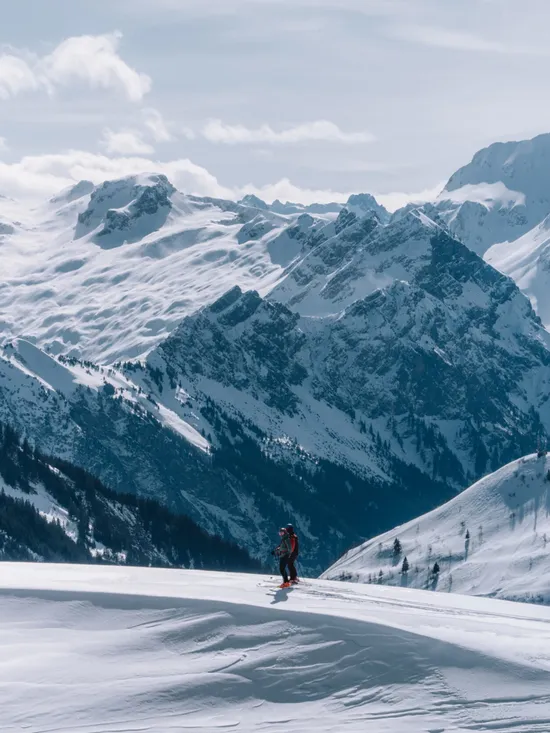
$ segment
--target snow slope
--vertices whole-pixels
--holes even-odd
[[[550,430],[549,379],[550,337],[517,287],[422,213],[411,213],[384,227],[374,215],[358,218],[348,211],[324,226],[332,235],[301,244],[298,234],[314,220],[302,213],[293,228],[277,236],[279,257],[294,240],[303,251],[299,267],[285,268],[288,301],[295,307],[319,312],[307,316],[278,302],[280,288],[267,299],[236,287],[189,317],[141,363],[127,363],[119,370],[50,356],[21,338],[0,355],[0,417],[48,454],[65,457],[96,475],[110,487],[152,496],[193,517],[203,528],[241,543],[260,558],[271,544],[273,528],[291,519],[309,541],[308,571],[318,574],[347,548],[433,508],[486,473],[533,448],[533,435]]]
[[[490,246],[498,242],[514,240],[525,234],[542,221],[550,212],[550,134],[543,134],[529,140],[495,143],[477,152],[471,161],[452,175],[435,204],[441,216],[453,234],[462,240],[479,254],[483,254]]]
[[[489,600],[389,588],[314,581],[290,591],[276,591],[273,581],[261,576],[108,567],[3,564],[0,579],[0,624],[3,654],[0,669],[0,726],[3,731],[94,733],[168,733],[185,730],[209,732],[220,730],[319,733],[331,732],[428,733],[479,731],[545,733],[549,730],[550,609]]]
[[[484,259],[494,267],[514,279],[518,286],[530,299],[535,310],[548,330],[550,323],[550,213],[542,222],[517,240],[511,241],[503,241],[490,247],[485,254]]]
[[[85,180],[32,211],[11,200],[0,200],[0,247],[2,255],[2,282],[0,286],[0,341],[16,337],[27,337],[56,354],[62,353],[103,363],[140,356],[164,338],[184,316],[211,301],[236,284],[266,292],[282,275],[284,267],[301,251],[300,232],[336,216],[333,212],[312,216],[300,210],[280,214],[268,208],[254,208],[250,201],[242,203],[186,195],[177,191],[164,176],[150,174],[129,177],[95,186]]]
[[[379,573],[383,573],[382,582],[444,591],[550,603],[550,499],[550,458],[532,455],[513,462],[482,479],[442,507],[371,540],[346,554],[323,575],[327,578],[349,577],[360,582],[379,582]],[[435,561],[441,566],[438,580],[431,574]],[[396,556],[393,550],[396,537],[402,545],[402,552]],[[403,560],[406,556],[410,568],[406,576],[401,572]]]
[[[547,328],[550,326],[549,267],[547,248],[550,208],[550,134],[544,134],[529,140],[496,143],[476,153],[471,162],[452,175],[444,189],[435,201],[423,207],[426,213],[448,228],[450,232],[501,272],[511,277],[531,300],[533,306]]]

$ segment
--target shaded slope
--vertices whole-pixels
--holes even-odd
[[[550,539],[550,458],[533,455],[511,463],[482,479],[450,502],[433,511],[370,541],[346,554],[323,575],[328,578],[352,578],[360,582],[379,582],[496,597],[550,603],[550,567],[547,544]],[[410,569],[405,575],[401,571],[405,556]],[[436,562],[441,570],[434,576],[433,569]],[[395,539],[400,543],[400,552],[395,552]]]
[[[258,570],[261,564],[252,561],[245,551],[205,532],[186,516],[174,514],[153,500],[113,492],[88,473],[66,461],[45,457],[20,440],[12,429],[0,423],[0,555],[3,560],[40,560],[64,562],[89,562],[94,560],[123,564],[200,567],[211,569]]]

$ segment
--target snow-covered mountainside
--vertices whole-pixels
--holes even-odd
[[[452,233],[481,255],[492,245],[498,242],[516,240],[540,223],[550,212],[550,133],[529,140],[517,142],[496,143],[476,153],[471,162],[453,174],[435,204],[440,215]]]
[[[10,428],[0,423],[0,560],[15,560],[63,562],[91,562],[169,567],[188,567],[240,571],[262,569],[243,550],[205,532],[186,516],[174,514],[157,502],[111,491],[90,474],[66,461],[43,456],[25,442]]]
[[[494,245],[486,251],[484,258],[497,269],[513,278],[520,288],[530,299],[534,308],[547,328],[550,326],[550,213],[545,219],[526,234],[514,241],[504,241]]]
[[[532,230],[523,235],[525,257],[493,247],[485,254],[500,270],[508,267],[543,316],[546,192],[537,192],[546,180],[542,165],[549,136],[531,142],[491,146],[451,178],[441,199],[418,210],[411,206],[391,216],[369,194],[352,195],[345,206],[307,207],[246,197],[238,203],[180,194],[163,175],[141,175],[96,186],[84,181],[30,213],[8,199],[0,202],[0,246],[6,269],[0,289],[0,338],[4,346],[0,360],[0,417],[45,451],[84,467],[114,489],[156,498],[264,559],[273,541],[272,528],[293,519],[311,549],[303,556],[304,568],[313,573],[327,566],[347,547],[436,506],[486,473],[532,449],[535,435],[550,432],[550,338],[530,304],[514,284],[474,252],[525,226],[511,220],[523,211]],[[470,208],[488,212],[481,234],[468,224]],[[537,298],[527,285],[536,280]]]
[[[357,497],[380,495],[377,512],[370,512],[373,532],[389,527],[395,514],[390,494],[384,497],[384,487],[403,495],[403,519],[415,511],[405,491],[421,478],[424,491],[420,501],[428,509],[451,491],[390,455],[393,477],[391,482],[377,466],[388,461],[379,437],[376,443],[374,435],[360,436],[360,430],[344,417],[343,440],[359,436],[354,449],[355,465],[341,465],[329,454],[331,437],[329,431],[310,437],[306,430],[304,442],[317,452],[308,452],[289,438],[283,427],[245,423],[235,410],[213,401],[203,393],[189,393],[182,387],[172,391],[159,368],[128,363],[124,373],[61,357],[55,359],[22,340],[7,349],[0,361],[0,417],[47,453],[66,458],[92,472],[114,489],[161,500],[177,511],[189,515],[208,531],[234,541],[264,561],[277,538],[275,528],[292,519],[304,537],[303,572],[318,573],[351,544],[359,542],[364,536],[356,509]],[[344,503],[335,488],[344,482],[349,489]],[[361,456],[361,446],[369,451]]]
[[[548,729],[550,610],[546,608],[403,589],[314,581],[287,591],[278,591],[272,579],[249,575],[108,567],[3,564],[0,576],[0,626],[4,651],[0,674],[1,689],[0,726],[3,731],[106,733],[132,730],[156,733],[191,730],[203,733],[231,729],[246,733],[332,733],[337,730],[346,733],[424,733],[492,730],[496,733],[546,733]]]
[[[249,422],[272,435],[275,431],[315,456],[325,456],[356,469],[366,468],[384,478],[395,474],[385,461],[371,457],[374,445],[387,446],[390,455],[458,488],[491,466],[498,467],[537,426],[549,427],[550,413],[546,405],[550,360],[550,336],[541,326],[530,305],[511,280],[503,276],[425,218],[412,215],[392,226],[367,232],[333,264],[340,280],[333,292],[335,301],[346,306],[336,315],[305,317],[279,303],[276,292],[268,300],[236,288],[212,305],[185,319],[175,333],[148,356],[148,368],[158,372],[162,400],[181,389],[201,403],[205,396],[244,423]],[[320,243],[312,252],[313,263],[302,277],[293,277],[313,299],[316,285],[326,281],[324,253],[337,250],[338,240]],[[377,262],[378,276],[391,284],[376,290],[360,276]]]
[[[211,305],[190,316],[148,356],[146,363],[130,362],[108,369],[66,358],[55,359],[23,340],[6,349],[1,364],[0,416],[51,454],[60,454],[97,475],[114,489],[153,496],[192,516],[202,527],[236,541],[263,559],[273,542],[273,529],[292,518],[309,546],[302,563],[309,572],[321,571],[347,547],[435,506],[488,471],[530,450],[537,432],[550,432],[550,413],[547,403],[550,357],[550,337],[517,287],[422,214],[410,213],[384,228],[373,213],[361,218],[343,211],[334,222],[318,227],[318,239],[306,235],[301,242],[300,266],[283,271],[292,309],[281,303],[283,284],[267,298],[235,287]],[[325,315],[301,315],[295,308],[327,302]],[[375,270],[380,283],[363,275]]]
[[[533,306],[547,328],[550,324],[550,265],[547,251],[548,225],[550,214],[550,134],[544,134],[533,139],[516,142],[496,143],[476,153],[471,162],[452,175],[442,192],[435,200],[422,205],[422,211],[500,271],[513,278],[521,289],[531,300]],[[398,221],[415,207],[410,205],[392,214],[390,221]]]
[[[515,461],[482,479],[442,507],[384,534],[345,554],[323,577],[412,587],[496,597],[506,599],[550,603],[550,559],[548,543],[550,539],[550,460],[548,456],[535,454]],[[434,573],[436,562],[440,570]]]
[[[281,213],[256,200],[234,202],[183,195],[163,175],[141,175],[95,186],[84,181],[31,212],[9,200],[0,201],[0,246],[2,254],[2,282],[0,288],[0,340],[22,336],[51,351],[103,363],[142,355],[162,340],[186,316],[235,285],[267,292],[298,253],[305,233],[337,215],[337,211],[311,214],[299,208]]]

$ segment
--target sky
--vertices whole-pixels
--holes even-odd
[[[143,171],[165,172],[179,189],[192,193],[237,198],[246,193],[301,202],[341,200],[353,192],[372,192],[390,207],[433,195],[457,168],[467,163],[478,149],[498,140],[523,139],[550,130],[550,97],[546,92],[550,69],[550,45],[547,41],[550,13],[548,0],[311,0],[19,0],[0,0],[0,194],[38,200],[84,177],[95,182]]]

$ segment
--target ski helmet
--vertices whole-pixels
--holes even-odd
[[[288,524],[286,527],[287,532],[290,534],[294,534],[294,529],[292,524]]]
[[[280,536],[287,534],[287,529],[284,527],[282,527],[279,531],[279,535],[282,535]]]

